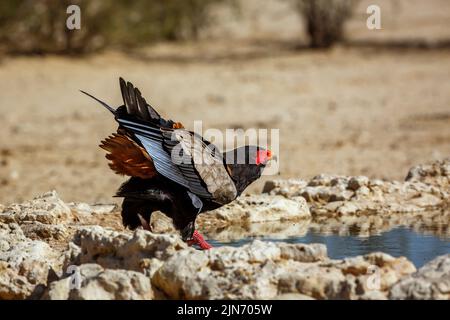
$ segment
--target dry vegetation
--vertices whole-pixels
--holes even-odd
[[[155,1],[137,0],[106,0],[100,1],[78,0],[47,0],[38,2],[31,0],[4,0],[0,5],[0,39],[2,43],[0,49],[9,53],[32,54],[52,53],[57,54],[77,54],[93,52],[107,47],[128,50],[132,47],[137,47],[163,40],[170,41],[198,38],[199,32],[211,22],[210,12],[211,8],[219,4],[235,7],[234,0],[186,0],[182,1],[174,0]],[[66,29],[67,9],[69,5],[78,5],[81,10],[81,19],[83,27],[75,32]]]

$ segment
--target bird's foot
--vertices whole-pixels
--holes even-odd
[[[212,247],[203,237],[196,229],[193,234],[192,239],[187,241],[187,243],[190,247],[191,246],[195,244],[198,244],[202,250],[207,250],[212,248]]]

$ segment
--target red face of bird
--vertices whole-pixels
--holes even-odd
[[[225,154],[227,164],[240,165],[255,165],[258,167],[265,167],[270,160],[276,159],[276,155],[275,157],[270,150],[267,150],[261,147],[255,146],[244,146],[246,147],[241,147],[233,150]]]
[[[256,153],[255,164],[258,165],[265,165],[269,162],[268,161],[272,160],[272,154],[271,150],[258,149]]]
[[[261,147],[255,146],[244,146],[225,153],[225,158],[227,166],[227,169],[230,175],[235,182],[239,195],[249,185],[260,177],[265,169],[268,162],[269,161],[275,158],[270,150],[267,150]]]

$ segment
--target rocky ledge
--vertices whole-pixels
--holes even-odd
[[[448,207],[450,199],[450,159],[429,164],[414,167],[407,173],[405,181],[385,181],[377,179],[370,179],[364,176],[349,177],[321,174],[308,181],[300,179],[276,180],[267,182],[262,192],[271,195],[281,195],[287,198],[302,196],[310,206],[311,214],[316,217],[322,216],[327,218],[336,216],[365,215],[375,214],[379,215],[397,213],[419,213]]]
[[[173,230],[169,220],[156,213],[152,219],[153,233],[140,229],[133,231],[123,229],[116,205],[66,203],[53,191],[29,201],[0,208],[0,299],[450,299],[450,254],[438,257],[418,270],[405,257],[396,258],[380,252],[338,260],[329,258],[326,247],[321,244],[294,244],[256,241],[238,248],[222,247],[206,251],[198,251],[187,246]],[[299,180],[280,180],[268,182],[262,195],[244,196],[227,206],[198,218],[198,228],[217,239],[228,239],[246,236],[299,234],[299,230],[311,228],[336,231],[345,234],[351,226],[360,225],[363,233],[372,230],[384,230],[399,224],[415,225],[439,222],[442,227],[437,232],[445,236],[449,234],[448,204],[450,187],[450,160],[411,168],[405,182],[373,180],[363,177],[318,176],[309,181]]]

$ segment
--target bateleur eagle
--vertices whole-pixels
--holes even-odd
[[[82,92],[100,103],[113,114],[119,126],[116,132],[102,141],[100,147],[107,151],[106,157],[109,161],[110,168],[118,174],[132,177],[121,185],[115,196],[123,198],[121,214],[124,226],[134,229],[140,226],[149,229],[151,213],[159,210],[172,219],[176,229],[180,231],[183,240],[191,244],[197,244],[203,249],[212,248],[195,229],[195,219],[199,213],[215,209],[231,202],[243,192],[245,188],[261,176],[263,170],[271,157],[271,152],[257,146],[244,146],[225,153],[219,152],[218,148],[197,134],[184,128],[181,123],[162,118],[154,108],[142,97],[141,92],[130,83],[120,78],[120,87],[124,104],[115,109],[86,92]]]

